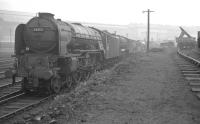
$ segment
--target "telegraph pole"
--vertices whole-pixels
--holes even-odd
[[[155,11],[151,11],[149,8],[147,11],[143,11],[143,13],[147,12],[147,52],[149,52],[149,46],[150,32],[150,13]]]

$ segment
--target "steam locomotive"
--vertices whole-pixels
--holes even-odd
[[[41,91],[46,91],[50,93],[58,93],[64,85],[71,87],[75,84],[81,80],[87,79],[93,71],[101,69],[103,64],[106,61],[110,59],[116,58],[123,54],[127,52],[133,51],[134,48],[136,48],[136,41],[120,36],[115,35],[110,33],[106,31],[102,31],[96,28],[90,27],[86,27],[78,23],[69,23],[62,21],[59,19],[55,19],[53,14],[49,13],[39,13],[37,16],[29,20],[27,24],[21,24],[17,26],[15,33],[15,55],[16,61],[14,70],[11,71],[14,83],[16,77],[23,77],[22,85],[22,89],[24,92]]]

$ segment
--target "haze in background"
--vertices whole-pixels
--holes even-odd
[[[200,25],[200,18],[198,17],[200,10],[200,1],[198,0],[140,0],[0,0],[0,9],[19,11],[35,13],[40,12],[49,12],[53,13],[58,17],[66,20],[86,22],[100,23],[109,24],[113,24],[126,25],[130,23],[146,23],[146,14],[143,14],[142,11],[147,9],[151,9],[155,11],[151,17],[151,23],[155,24],[174,25],[185,25],[189,26],[193,25],[198,26]]]
[[[138,40],[142,42],[146,42],[147,30],[147,13],[142,13],[143,9],[144,10],[150,9],[156,12],[151,13],[151,20],[150,47],[158,46],[160,42],[165,42],[170,40],[175,42],[175,37],[178,37],[181,31],[177,26],[182,26],[191,36],[196,37],[197,35],[197,31],[200,31],[200,18],[198,17],[200,10],[198,6],[200,2],[197,0],[192,0],[188,1],[184,0],[169,0],[165,1],[161,0],[99,0],[0,0],[0,43],[5,42],[14,42],[15,36],[15,29],[18,24],[23,23],[27,23],[28,20],[33,17],[39,12],[49,12],[55,14],[55,18],[59,18],[63,20],[63,21],[78,22],[88,26],[93,26],[102,30],[107,30],[112,33],[116,33],[119,35],[125,36],[131,39]]]

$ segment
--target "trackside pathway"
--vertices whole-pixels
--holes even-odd
[[[179,71],[177,66],[172,58],[175,57],[175,53],[173,54],[170,50],[168,51],[153,53],[149,53],[149,55],[142,55],[135,57],[130,58],[119,66],[112,75],[112,77],[105,85],[96,87],[91,93],[96,96],[91,100],[89,100],[89,106],[87,107],[85,117],[83,122],[89,124],[200,124],[200,101],[190,92],[189,87]]]

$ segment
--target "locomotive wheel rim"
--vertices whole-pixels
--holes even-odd
[[[61,84],[59,80],[60,79],[54,78],[51,80],[51,89],[52,89],[54,93],[59,93],[61,88]]]

